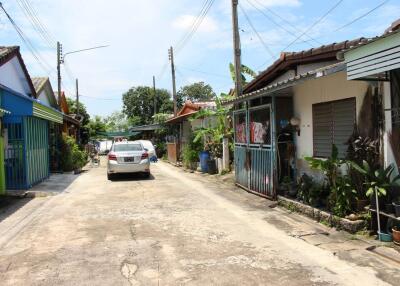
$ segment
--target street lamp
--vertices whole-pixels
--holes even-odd
[[[110,46],[108,45],[104,45],[100,46],[97,46],[89,48],[82,49],[68,52],[64,54],[61,58],[61,63],[64,63],[65,57],[70,54],[82,52],[96,49],[105,48]]]
[[[78,50],[68,52],[63,55],[62,52],[62,46],[60,42],[57,42],[57,66],[58,86],[58,95],[59,105],[61,102],[61,75],[60,66],[63,62],[64,64],[65,57],[69,54],[70,54],[87,51],[96,49],[108,47],[110,45],[105,45],[92,47]]]
[[[62,46],[60,42],[57,42],[57,65],[58,85],[58,99],[61,110],[61,74],[60,65],[64,63],[66,55],[97,49],[108,47],[110,45],[106,45],[96,46],[92,47],[78,50],[68,52],[63,55],[62,50]],[[76,115],[79,116],[79,103],[78,84],[78,79],[76,79]],[[78,128],[78,143],[79,141],[79,126]]]

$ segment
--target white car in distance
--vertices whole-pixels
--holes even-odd
[[[155,146],[153,145],[151,141],[147,140],[137,140],[133,142],[140,142],[145,149],[146,149],[149,155],[149,158],[153,158],[151,157],[156,156]]]
[[[115,174],[124,173],[143,173],[146,178],[150,177],[150,166],[149,153],[141,143],[137,141],[124,141],[122,142],[115,142],[112,147],[107,157],[107,177],[110,181]]]

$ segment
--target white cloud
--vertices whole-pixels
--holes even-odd
[[[193,15],[182,15],[173,21],[172,26],[175,28],[183,30],[187,30],[192,27],[193,23],[196,21],[197,17]],[[218,26],[215,20],[209,16],[206,16],[203,20],[201,24],[198,29],[198,31],[203,32],[212,32],[216,31]]]

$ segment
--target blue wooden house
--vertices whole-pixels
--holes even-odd
[[[41,103],[36,98],[36,92],[23,60],[19,51],[19,47],[0,47],[0,89],[1,107],[9,112],[2,117],[2,132],[1,132],[3,143],[3,162],[0,162],[4,167],[5,183],[6,188],[11,190],[22,189],[27,189],[47,178],[50,173],[49,134],[49,126],[50,122],[62,123],[62,114],[57,110]]]

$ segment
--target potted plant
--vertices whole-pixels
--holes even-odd
[[[392,232],[393,240],[395,244],[400,246],[400,227],[398,226],[393,226],[392,228]]]
[[[367,162],[368,161],[363,161],[362,167],[352,161],[351,164],[352,168],[364,175],[366,181],[365,184],[367,189],[366,196],[370,198],[371,202],[371,207],[376,209],[376,199],[375,192],[377,192],[379,198],[387,195],[387,191],[393,187],[400,186],[400,176],[396,176],[393,180],[391,177],[394,167],[391,165],[384,169],[380,168],[374,171]],[[378,206],[383,207],[382,201],[380,201]]]

